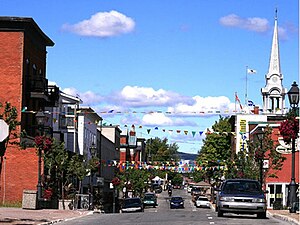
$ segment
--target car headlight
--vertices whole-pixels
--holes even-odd
[[[234,200],[234,198],[232,197],[222,197],[221,195],[220,200],[221,201],[226,201],[233,202]]]
[[[264,203],[267,201],[265,199],[259,198],[255,198],[257,199],[253,199],[252,202],[259,203]]]

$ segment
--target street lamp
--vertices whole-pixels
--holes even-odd
[[[94,190],[93,185],[94,187],[93,177],[93,173],[91,168],[90,173],[90,209],[93,209],[94,205],[93,204]],[[97,153],[97,149],[94,142],[93,142],[90,148],[90,151],[91,159],[95,157]]]
[[[41,179],[42,181],[41,174],[41,158],[42,150],[39,146],[38,151],[38,181],[37,188],[38,200],[41,200],[42,198],[42,184]],[[43,134],[44,125],[46,116],[45,115],[42,110],[39,110],[35,116],[39,131],[40,131],[40,135],[42,136]]]
[[[292,138],[292,168],[291,181],[289,185],[290,190],[289,195],[289,200],[292,214],[293,213],[297,212],[293,206],[293,203],[296,202],[296,192],[297,186],[295,180],[295,134]],[[298,107],[299,99],[299,90],[298,86],[295,81],[294,81],[291,88],[288,92],[287,94],[288,94],[289,101],[293,111],[294,115],[296,114],[296,111]]]
[[[264,133],[263,129],[259,129],[256,133],[257,138],[260,142],[260,151],[257,155],[259,161],[260,173],[260,181],[262,188],[263,186],[263,160],[264,156],[263,151],[263,141],[265,133]]]

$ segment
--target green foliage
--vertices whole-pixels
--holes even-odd
[[[171,180],[173,182],[170,182],[174,185],[182,185],[183,179],[183,178],[182,174],[176,173],[175,173]]]
[[[7,138],[2,142],[2,146],[0,148],[0,156],[2,157],[5,155],[6,149],[8,143],[15,145],[19,145],[19,141],[16,139],[20,136],[17,132],[17,128],[20,124],[20,123],[17,119],[18,115],[16,107],[12,106],[11,103],[7,102],[6,102],[4,106],[1,102],[0,105],[0,119],[2,119],[8,124],[9,128],[9,134]],[[1,158],[1,162],[2,164],[2,160]]]
[[[62,196],[66,196],[68,193],[65,195],[64,191],[69,191],[73,188],[74,190],[75,184],[73,182],[77,180],[82,181],[87,175],[88,172],[92,171],[92,172],[97,170],[99,161],[98,158],[94,157],[89,160],[84,160],[84,157],[77,154],[73,154],[69,152],[65,149],[64,143],[61,143],[54,140],[52,143],[51,148],[46,151],[42,151],[46,173],[50,178],[46,182],[45,186],[49,187],[55,191],[59,185],[61,186]],[[38,146],[42,149],[44,149],[44,146]]]
[[[224,118],[225,117],[220,116],[218,122],[216,121],[212,128],[214,132],[207,135],[205,140],[203,141],[203,145],[196,160],[200,166],[205,168],[209,168],[208,170],[202,171],[201,177],[210,180],[211,177],[217,179],[223,176],[223,171],[216,169],[217,170],[210,169],[215,168],[219,166],[223,166],[227,165],[231,158],[231,143],[230,136],[227,134],[231,132],[231,128],[228,117]]]
[[[77,177],[81,182],[87,174],[86,166],[84,165],[83,161],[83,157],[78,155],[79,154],[76,154],[72,156],[69,162],[69,165],[67,169],[67,174],[69,174],[69,178],[70,177],[74,176]]]
[[[272,128],[268,126],[267,126],[264,131],[264,135],[262,141],[262,142],[256,138],[254,136],[253,138],[249,143],[249,151],[247,154],[247,161],[248,167],[243,166],[245,165],[240,165],[240,170],[244,169],[245,173],[245,177],[248,178],[254,178],[258,179],[259,177],[260,165],[259,167],[260,160],[269,159],[269,169],[264,169],[264,174],[268,174],[269,177],[276,177],[276,171],[281,169],[283,165],[283,163],[286,158],[281,154],[276,151],[276,147],[272,139]],[[275,173],[270,174],[269,171],[272,169]]]
[[[152,138],[147,140],[146,147],[146,153],[149,158],[150,161],[178,161],[178,150],[179,148],[177,144],[176,143],[170,144],[166,143],[168,142],[168,139],[167,138],[161,139],[157,137],[153,139]]]
[[[150,178],[150,174],[147,170],[141,169],[135,169],[131,168],[133,169],[128,169],[119,174],[119,177],[121,181],[121,183],[118,188],[122,188],[125,186],[127,186],[127,190],[130,189],[133,191],[133,195],[136,196],[142,196],[142,195],[146,189],[147,190],[149,178]],[[130,182],[130,186],[129,184]]]

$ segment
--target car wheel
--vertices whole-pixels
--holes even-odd
[[[217,211],[217,216],[219,217],[223,217],[223,212],[220,210]]]
[[[257,218],[264,219],[266,218],[266,212],[261,212],[263,213],[258,213],[257,216]]]

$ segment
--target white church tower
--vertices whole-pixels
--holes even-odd
[[[284,88],[282,84],[283,76],[281,73],[280,62],[279,48],[278,41],[278,35],[277,14],[277,8],[275,14],[275,22],[273,36],[271,53],[270,57],[269,68],[268,72],[265,77],[266,79],[266,86],[261,89],[263,100],[263,113],[272,113],[285,114],[285,103],[284,105],[285,96],[287,92],[286,88]]]

